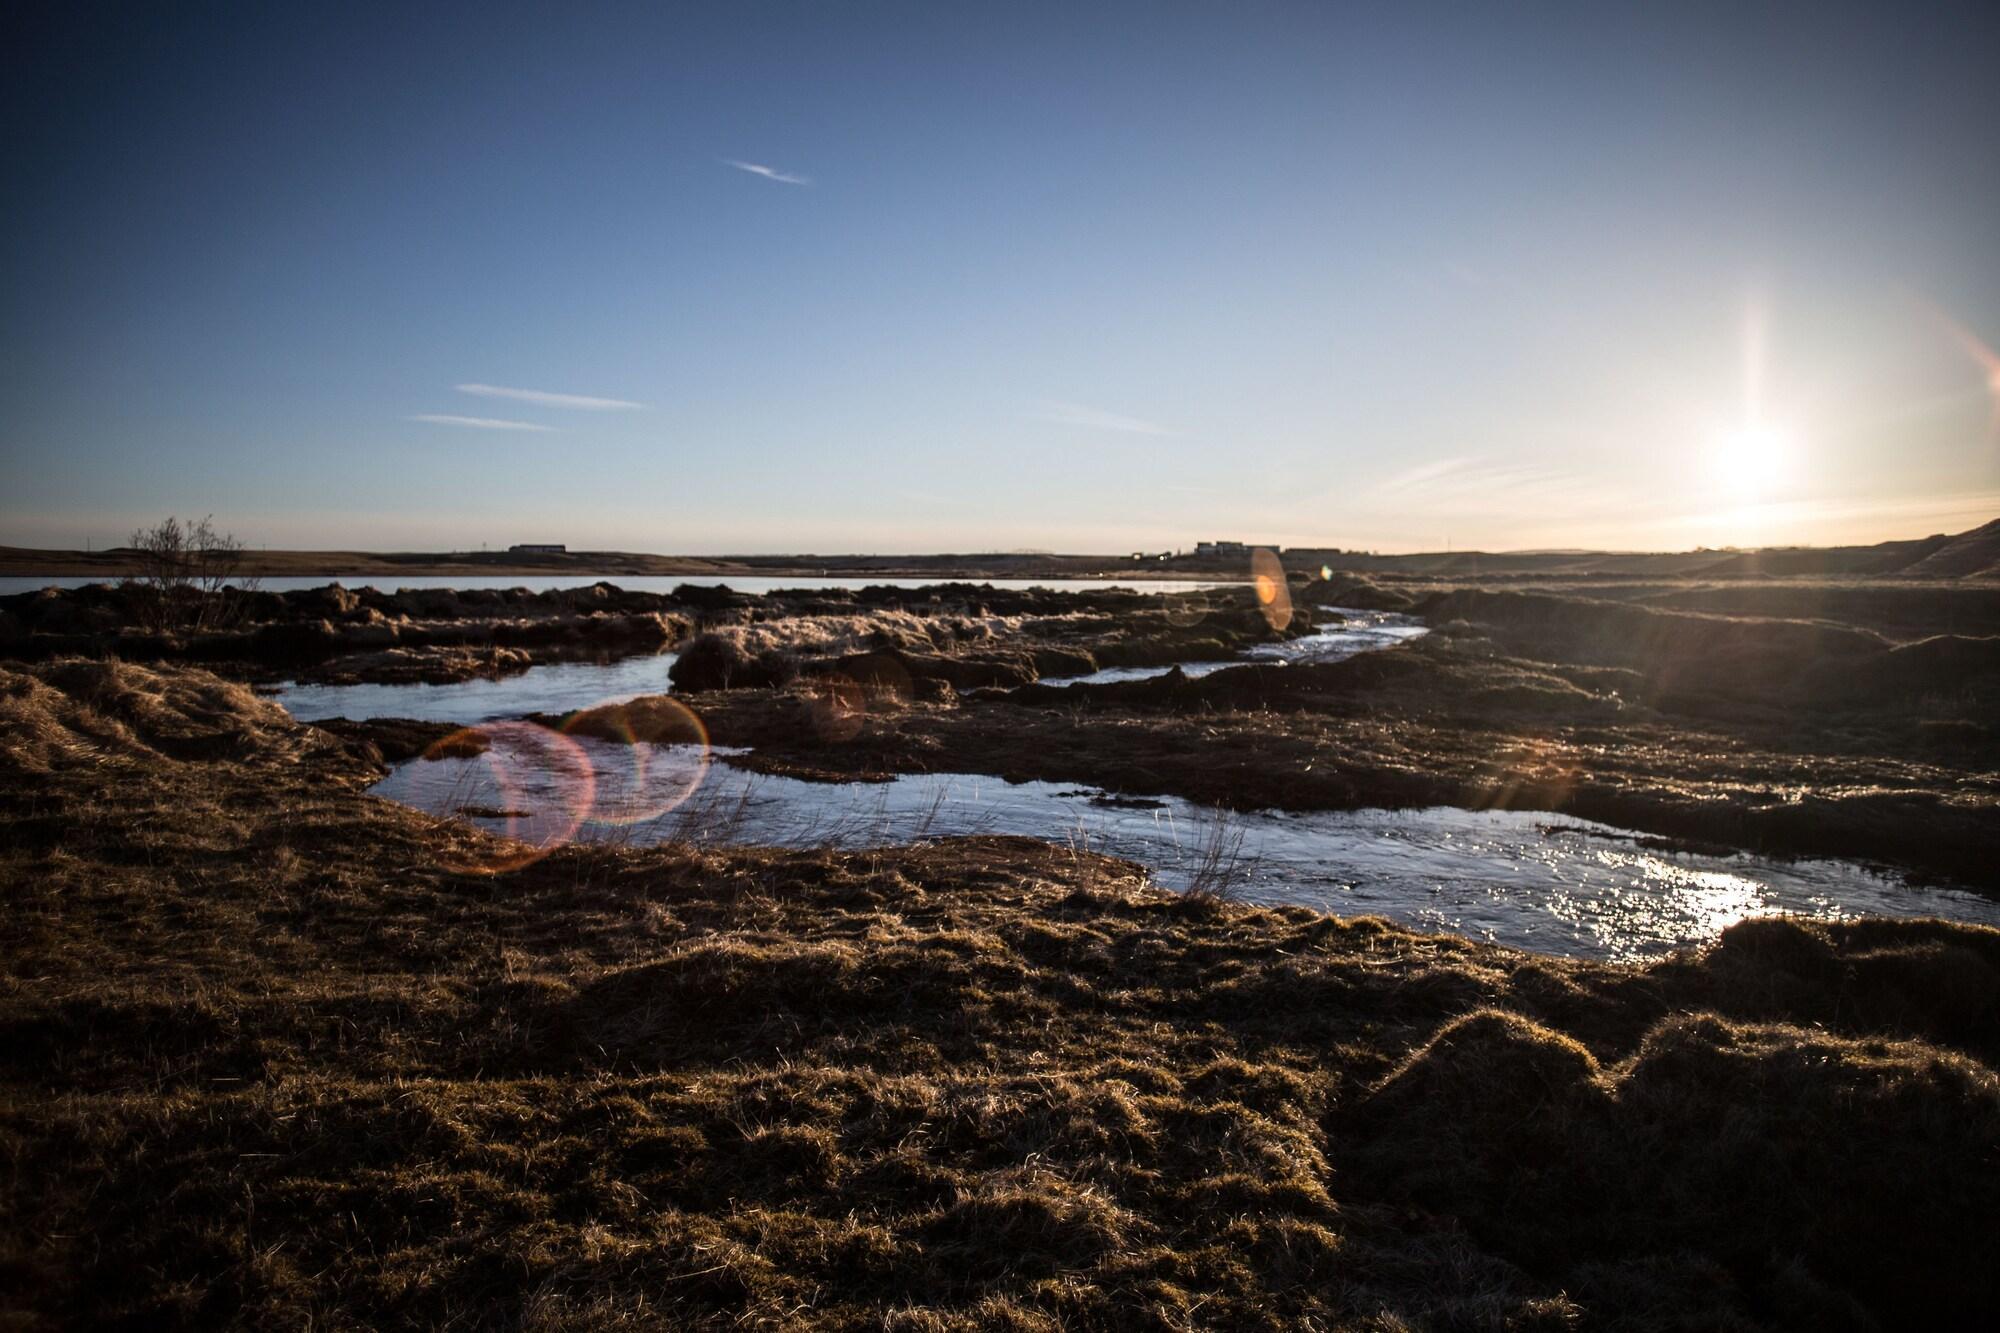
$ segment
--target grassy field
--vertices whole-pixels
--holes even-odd
[[[1387,925],[1162,894],[1124,864],[1028,841],[980,840],[862,853],[564,849],[502,877],[456,872],[481,835],[363,796],[372,761],[200,668],[68,661],[0,671],[0,869],[8,891],[0,1013],[5,1236],[0,1287],[10,1326],[616,1327],[1703,1328],[1980,1326],[2000,1295],[1987,1250],[2000,1193],[2000,933],[1931,923],[1745,923],[1705,954],[1632,969],[1518,954]]]

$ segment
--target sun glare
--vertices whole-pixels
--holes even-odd
[[[1794,444],[1790,431],[1783,426],[1761,421],[1750,421],[1723,432],[1718,439],[1712,453],[1712,463],[1717,479],[1734,492],[1744,495],[1762,495],[1782,480],[1789,467]]]

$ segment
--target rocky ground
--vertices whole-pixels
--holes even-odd
[[[1127,1328],[1983,1328],[2000,1294],[1988,1240],[2000,1196],[2000,932],[1928,922],[1744,923],[1706,952],[1635,969],[1550,959],[1359,921],[1163,894],[1122,863],[1014,839],[847,853],[564,847],[498,877],[458,872],[482,834],[367,797],[372,755],[198,667],[59,660],[0,668],[0,1145],[0,1307],[9,1326]],[[1648,695],[1546,671],[1505,688],[1518,719],[1558,683],[1632,709]],[[966,718],[1062,716],[1033,694],[948,705]],[[1164,711],[1123,699],[1084,705],[1087,728]],[[1241,713],[1220,693],[1187,720]]]

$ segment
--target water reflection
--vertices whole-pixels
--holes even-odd
[[[971,834],[1018,834],[1120,856],[1145,864],[1167,887],[1225,887],[1247,901],[1301,904],[1346,915],[1371,914],[1529,949],[1607,959],[1639,958],[1711,940],[1724,927],[1752,915],[1934,915],[2000,925],[2000,904],[1962,891],[1915,888],[1855,865],[1832,861],[1786,862],[1650,850],[1613,827],[1539,813],[1456,810],[1228,814],[1173,798],[1122,798],[1072,786],[958,775],[906,776],[889,782],[826,784],[763,776],[720,762],[707,769],[697,792],[662,817],[611,828],[586,819],[575,836],[626,841],[853,847]],[[460,812],[498,833],[506,824],[465,799],[467,759],[446,759],[404,765],[376,788],[379,794],[438,813]],[[565,823],[576,802],[573,774],[555,767],[517,782],[509,799],[547,805]],[[576,742],[607,772],[626,762],[612,743],[582,736]],[[685,773],[686,763],[661,757],[658,772]]]
[[[317,721],[335,717],[356,718],[394,717],[466,725],[533,714],[561,715],[598,705],[624,702],[646,695],[666,693],[670,687],[668,674],[677,654],[667,653],[603,662],[566,662],[535,666],[519,674],[496,679],[481,678],[446,684],[379,684],[321,685],[287,682],[273,696],[300,721]]]

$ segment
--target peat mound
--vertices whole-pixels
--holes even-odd
[[[116,661],[68,659],[34,666],[0,666],[0,754],[22,769],[44,772],[64,762],[86,763],[112,756],[146,756],[188,761],[223,759],[266,765],[294,763],[307,754],[334,745],[330,738],[295,721],[281,706],[257,696],[250,688],[199,670],[150,668]]]
[[[1864,1311],[1902,1326],[1973,1327],[2000,1297],[2000,1274],[1985,1259],[1996,1180],[1990,1147],[2000,1140],[2000,1077],[1963,1056],[1913,1042],[1843,1037],[1783,1024],[1747,1024],[1701,1013],[1673,1015],[1652,1027],[1632,1057],[1605,1071],[1575,1042],[1516,1015],[1488,1011],[1451,1022],[1378,1086],[1349,1117],[1360,1138],[1349,1159],[1367,1188],[1459,1216],[1482,1242],[1535,1274],[1560,1279],[1581,1266],[1699,1254],[1737,1285],[1751,1309],[1865,1325]]]

